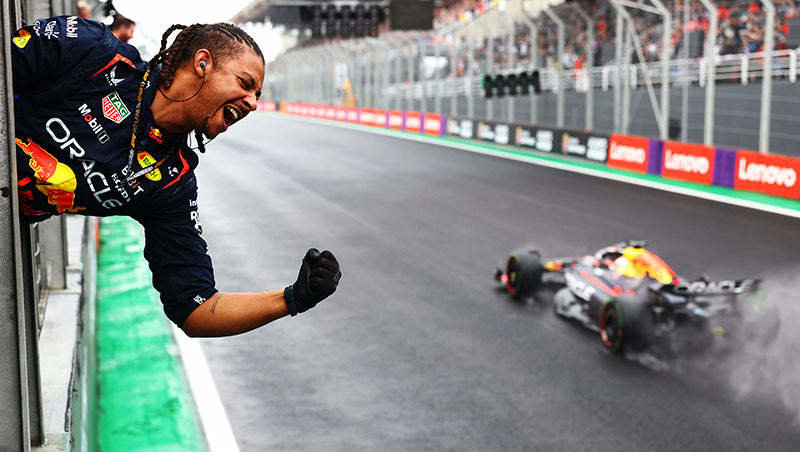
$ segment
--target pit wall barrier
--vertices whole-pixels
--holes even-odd
[[[71,431],[71,450],[114,452],[149,451],[190,452],[209,450],[198,418],[183,366],[161,303],[152,285],[152,275],[143,256],[144,238],[141,226],[128,217],[106,217],[100,220],[91,217],[87,219],[83,245],[83,277],[78,341],[75,354],[72,386]]]
[[[626,135],[597,133],[588,131],[497,121],[489,121],[466,118],[453,118],[433,113],[362,108],[351,108],[288,102],[259,101],[258,111],[278,111],[291,115],[332,120],[432,136],[450,136],[491,142],[515,147],[519,150],[569,155],[606,165],[611,168],[658,176],[668,179],[732,188],[736,190],[754,192],[795,200],[800,199],[800,159],[739,149],[731,149]]]

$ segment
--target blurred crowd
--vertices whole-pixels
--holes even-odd
[[[538,27],[537,52],[530,52],[530,28],[519,23],[514,25],[513,42],[509,43],[507,37],[495,37],[494,42],[494,57],[496,65],[504,65],[512,55],[521,63],[528,62],[533,54],[537,55],[541,64],[559,64],[566,68],[580,68],[585,65],[587,36],[583,20],[567,4],[556,8],[557,14],[565,19],[565,47],[562,60],[557,62],[557,26],[545,13],[535,19]],[[766,13],[758,0],[714,0],[718,8],[719,27],[714,52],[719,55],[760,52],[763,48]],[[704,38],[709,28],[709,14],[700,1],[691,0],[689,4],[690,11],[688,20],[684,20],[684,0],[664,0],[664,4],[672,14],[673,20],[669,49],[671,58],[683,57],[685,49],[689,58],[702,56]],[[616,39],[616,11],[609,1],[578,0],[579,5],[595,20],[595,44],[592,50],[596,65],[613,64]],[[775,50],[797,47],[800,43],[800,19],[798,15],[799,0],[772,0],[776,7],[775,34]],[[663,24],[660,16],[628,7],[641,41],[641,48],[645,61],[658,61],[661,55]],[[458,21],[465,22],[494,5],[489,0],[444,0],[441,7],[437,9],[435,23],[440,27]],[[475,51],[476,62],[485,60],[488,39]],[[684,29],[689,33],[689,42],[684,42]],[[464,65],[462,61],[459,65],[459,73]]]
[[[136,22],[118,13],[114,7],[112,0],[108,0],[104,6],[104,14],[111,19],[109,27],[116,38],[127,43],[132,39],[134,34]],[[86,19],[93,19],[93,9],[91,5],[85,1],[78,1],[76,4],[76,12],[79,17]]]

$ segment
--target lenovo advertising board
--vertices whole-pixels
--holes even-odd
[[[262,112],[275,112],[277,109],[276,103],[271,101],[266,101],[260,100],[258,101],[257,102],[257,111]]]
[[[365,108],[359,108],[359,116],[358,123],[362,125],[367,125],[372,126],[374,121],[373,120],[373,109]]]
[[[357,109],[355,108],[347,108],[347,110],[346,121],[350,123],[358,123],[359,117],[359,113]]]
[[[386,128],[388,123],[388,111],[383,109],[376,109],[374,112],[374,119],[373,126],[380,128]]]
[[[614,134],[610,136],[609,145],[609,150],[607,163],[609,167],[643,173],[648,173],[649,138]]]
[[[666,178],[688,181],[708,185],[712,184],[714,171],[715,157],[715,148],[703,145],[682,143],[670,141],[665,141],[663,151],[661,175]]]
[[[361,108],[359,115],[359,122],[360,124],[374,127],[385,128],[387,115],[386,110],[379,109],[365,108]]]
[[[762,154],[754,152],[739,150],[736,155],[736,164],[734,178],[734,188],[738,190],[754,191],[787,198],[796,199],[800,196],[800,159],[769,154]]]
[[[443,135],[444,127],[444,119],[443,115],[438,114],[434,113],[425,113],[423,116],[423,133],[427,135],[434,136],[439,136]]]
[[[419,112],[411,111],[406,112],[405,125],[405,130],[411,132],[416,133],[420,133],[422,126],[422,114]]]
[[[394,130],[403,130],[404,126],[404,119],[405,115],[403,111],[391,110],[388,115],[388,128]]]

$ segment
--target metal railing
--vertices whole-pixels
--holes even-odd
[[[420,98],[424,95],[459,96],[484,96],[481,81],[483,73],[477,70],[470,74],[464,74],[456,79],[448,76],[425,78],[422,84],[416,82],[394,83],[385,87],[379,96]],[[557,92],[559,86],[568,91],[586,92],[589,85],[604,91],[612,90],[617,68],[614,64],[599,67],[566,70],[561,72],[551,67],[539,69],[542,89],[546,91]],[[764,53],[757,53],[717,56],[715,60],[715,80],[719,82],[736,83],[744,85],[762,80],[764,73]],[[703,58],[695,59],[678,59],[668,61],[669,83],[676,84],[684,81],[704,87],[706,81],[706,64]],[[798,49],[772,51],[772,79],[786,80],[795,83],[798,76]],[[658,62],[631,64],[629,72],[629,82],[634,89],[643,87],[648,76],[653,84],[660,85],[662,81],[662,63]],[[494,73],[499,74],[517,73],[524,70],[532,70],[532,65],[522,64],[513,67],[509,66]],[[557,81],[560,73],[562,78],[561,83]]]
[[[657,127],[659,139],[667,139],[669,118],[678,110],[685,129],[689,127],[687,93],[692,86],[703,88],[706,94],[703,106],[703,141],[710,145],[716,128],[714,118],[722,113],[715,110],[715,84],[759,84],[761,91],[760,123],[754,124],[761,152],[767,152],[772,105],[771,86],[773,79],[796,84],[798,49],[763,52],[734,55],[716,55],[718,48],[708,39],[704,54],[715,54],[714,59],[675,57],[664,51],[667,42],[662,37],[658,60],[644,62],[640,37],[632,11],[639,9],[662,18],[661,29],[670,29],[677,22],[659,0],[626,1],[608,0],[608,5],[618,11],[616,27],[609,24],[619,38],[611,64],[575,69],[562,67],[565,46],[558,44],[556,57],[545,57],[530,49],[537,49],[537,36],[543,22],[538,18],[531,18],[520,2],[509,0],[504,10],[492,9],[465,24],[458,24],[429,32],[391,32],[380,37],[336,42],[287,52],[270,65],[266,91],[272,99],[330,104],[344,104],[346,99],[354,100],[358,107],[412,109],[442,113],[458,111],[458,102],[466,102],[468,116],[475,116],[476,109],[489,120],[498,112],[498,103],[507,105],[504,115],[513,119],[518,101],[483,98],[482,75],[510,73],[538,69],[543,91],[552,94],[557,123],[564,123],[564,110],[575,110],[575,105],[563,106],[567,93],[584,94],[585,125],[592,128],[595,114],[594,92],[614,91],[613,110],[602,113],[614,117],[614,133],[627,133],[632,119],[633,90],[645,90]],[[545,9],[544,13],[556,24],[586,20],[587,14],[573,4]],[[675,87],[682,90],[684,101],[680,107],[671,106],[669,100]],[[537,99],[529,95],[530,120],[537,123]],[[715,12],[713,1],[701,0],[706,9]],[[515,34],[522,29],[528,34]],[[731,125],[721,123],[723,129]]]

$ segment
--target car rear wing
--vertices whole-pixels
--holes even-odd
[[[712,281],[700,280],[661,285],[657,292],[664,292],[676,295],[691,296],[713,296],[736,295],[756,292],[759,288],[762,281],[758,279],[743,279],[739,280],[730,280]]]

